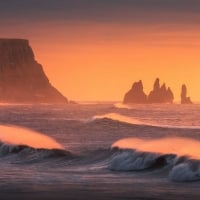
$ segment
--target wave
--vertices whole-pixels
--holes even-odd
[[[96,120],[105,119],[109,119],[115,121],[117,121],[130,124],[137,125],[150,125],[150,124],[143,122],[137,119],[132,118],[130,117],[115,113],[108,113],[104,115],[97,115],[93,116],[92,121]]]
[[[170,161],[174,159],[176,156],[172,154],[168,154],[164,155],[160,154],[145,152],[141,152],[127,149],[127,150],[122,151],[112,159],[112,160],[109,167],[111,170],[118,171],[138,171],[146,169],[151,169],[163,167],[166,165],[170,164]]]
[[[176,165],[174,165],[169,174],[169,176],[170,180],[178,182],[193,181],[199,181],[200,179],[200,161],[194,160],[189,160],[189,159],[184,162]]]
[[[35,148],[25,145],[16,145],[6,144],[1,142],[0,145],[0,158],[2,159],[6,157],[7,158],[8,157],[12,163],[24,163],[41,162],[47,159],[58,158],[65,158],[65,160],[71,159],[75,157],[74,156],[71,152],[60,149],[51,149],[39,148]]]
[[[123,171],[127,172],[134,171],[154,170],[163,169],[163,170],[167,169],[169,172],[168,178],[172,181],[177,182],[179,182],[200,181],[200,160],[191,159],[190,157],[184,156],[178,156],[174,154],[160,154],[148,152],[140,152],[132,150],[125,150],[120,152],[119,154],[114,156],[111,161],[109,167],[110,170],[115,171]]]
[[[62,157],[71,158],[72,154],[64,149],[61,144],[60,144],[50,137],[32,130],[25,128],[14,126],[10,126],[12,125],[6,126],[0,125],[0,157],[10,156],[12,160],[13,156],[15,156],[19,158],[20,157],[21,162],[37,161],[41,161],[45,158],[55,158]]]
[[[148,122],[144,121],[131,117],[123,115],[116,113],[106,113],[108,114],[101,115],[97,115],[93,116],[91,121],[100,120],[108,119],[113,121],[117,121],[123,123],[134,125],[153,126],[152,127],[166,128],[183,129],[200,129],[200,126],[181,126],[169,125],[165,125],[153,123]]]
[[[60,149],[49,149],[35,148],[24,145],[11,145],[3,143],[0,143],[0,156],[1,162],[8,161],[13,164],[17,164],[42,163],[54,166],[64,166],[66,167],[71,166],[68,170],[75,170],[79,169],[84,170],[106,170],[126,172],[140,172],[144,171],[157,172],[168,171],[168,178],[172,181],[180,182],[189,181],[200,181],[200,160],[189,157],[191,156],[178,155],[174,153],[166,153],[150,152],[127,148],[122,148],[115,146],[111,148],[103,149],[99,149],[92,151],[88,151],[83,154],[78,156],[73,154],[70,152]],[[2,159],[6,158],[6,160]]]
[[[138,171],[161,168],[168,168],[169,172],[168,176],[170,180],[178,182],[189,181],[195,181],[200,180],[200,142],[186,138],[168,138],[156,140],[151,140],[149,141],[132,138],[130,139],[126,139],[120,140],[113,144],[111,148],[117,148],[121,150],[121,152],[113,157],[110,163],[109,168],[114,171]]]

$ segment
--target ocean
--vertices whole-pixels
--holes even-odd
[[[134,200],[173,200],[200,199],[200,105],[161,104],[137,105],[128,106],[120,103],[87,103],[89,104],[53,105],[44,104],[38,105],[18,105],[4,104],[0,105],[0,199],[46,199],[93,200],[129,199]]]

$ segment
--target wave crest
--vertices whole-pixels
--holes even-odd
[[[171,181],[180,182],[196,181],[200,180],[200,160],[194,160],[188,157],[178,157],[177,155],[171,154],[159,154],[147,152],[140,152],[132,150],[122,150],[124,151],[119,151],[119,153],[114,155],[110,162],[109,169],[113,171],[140,171],[147,170],[168,169],[169,173],[168,177]]]
[[[111,170],[118,171],[136,171],[153,168],[159,168],[169,164],[169,160],[170,160],[176,156],[172,155],[166,155],[154,154],[143,152],[139,152],[131,150],[127,150],[117,155],[113,158],[109,167]]]
[[[112,158],[110,164],[109,169],[116,171],[134,171],[152,169],[162,168],[169,167],[169,179],[173,181],[181,182],[186,181],[195,181],[200,180],[200,142],[187,138],[168,138],[156,140],[143,140],[135,138],[131,138],[118,141],[112,145],[113,148],[117,148],[121,151]]]
[[[124,115],[123,115],[116,113],[106,113],[108,114],[100,115],[93,116],[92,120],[89,120],[89,122],[97,120],[101,120],[108,119],[113,121],[117,121],[121,123],[124,123],[134,125],[150,126],[154,127],[163,128],[182,129],[200,129],[200,126],[181,126],[166,124],[159,124],[155,122],[145,121],[147,120],[142,120],[132,117]]]
[[[17,158],[17,162],[25,163],[29,162],[44,161],[44,159],[54,158],[58,158],[63,157],[69,159],[73,158],[75,156],[70,153],[70,152],[60,149],[51,149],[39,148],[35,148],[25,145],[13,145],[2,143],[0,143],[0,157],[11,156],[10,158],[12,162],[16,162],[14,158]]]

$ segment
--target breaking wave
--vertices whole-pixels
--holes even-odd
[[[112,148],[104,149],[99,149],[91,151],[88,151],[83,154],[78,156],[71,153],[62,149],[53,149],[35,148],[25,145],[15,145],[0,143],[0,156],[1,162],[8,161],[14,164],[20,164],[33,163],[37,162],[46,164],[49,166],[65,166],[67,170],[68,166],[70,166],[69,170],[74,170],[79,169],[84,170],[98,170],[102,169],[106,170],[110,170],[114,172],[125,172],[131,173],[141,171],[139,172],[159,173],[159,174],[163,172],[165,176],[167,171],[169,180],[177,182],[196,181],[200,181],[200,157],[192,156],[192,153],[186,155],[186,154],[178,152],[176,150],[172,149],[168,151],[154,151],[147,148],[142,149],[145,145],[141,145],[142,140],[137,139],[134,146],[126,146],[122,139],[121,143],[120,141],[113,144]],[[155,146],[156,150],[158,147],[156,144]],[[56,159],[56,163],[54,160],[51,159]],[[179,144],[177,148],[180,148]],[[194,146],[195,149],[198,146]],[[120,146],[119,144],[123,144]],[[141,148],[137,147],[141,146]]]
[[[54,139],[40,133],[25,128],[13,126],[2,126],[1,124],[0,129],[0,155],[1,159],[3,157],[10,156],[11,160],[14,156],[20,158],[21,160],[26,162],[33,161],[41,161],[45,158],[49,158],[68,157],[68,158],[72,157],[72,154],[64,149],[61,145],[54,140]]]
[[[113,144],[112,147],[121,150],[121,152],[113,157],[110,163],[109,168],[114,171],[139,171],[153,169],[163,168],[168,170],[168,178],[173,181],[179,182],[188,181],[195,181],[200,180],[200,142],[191,139],[185,138],[168,138],[156,140],[143,140],[132,138],[130,139],[126,139],[120,140]]]
[[[141,152],[127,149],[127,150],[122,151],[112,159],[109,167],[111,170],[118,171],[139,171],[147,169],[151,169],[163,167],[166,165],[170,164],[170,163],[176,156],[172,154],[168,154],[164,155],[160,154],[145,152]]]
[[[68,151],[64,150],[62,146],[53,139],[28,129],[18,128],[20,127],[0,126],[0,158],[1,162],[18,163],[22,163],[21,164],[38,162],[54,166],[65,166],[66,168],[70,165],[70,170],[74,170],[79,169],[84,170],[97,170],[101,169],[110,170],[114,172],[123,171],[130,173],[147,171],[151,173],[163,173],[165,176],[167,171],[169,180],[178,182],[193,181],[200,181],[200,142],[189,138],[177,138],[179,137],[148,140],[133,138],[129,138],[120,140],[114,143],[111,148],[105,149],[99,149],[85,152],[80,155],[75,155]],[[35,137],[36,140],[32,143],[31,137]],[[55,158],[57,162],[50,162]]]
[[[25,145],[13,145],[2,143],[0,143],[0,157],[1,159],[5,158],[8,158],[11,163],[25,163],[42,162],[46,160],[46,159],[59,158],[65,158],[65,160],[71,159],[75,156],[70,153],[70,152],[60,149],[49,149],[39,148],[35,148]]]
[[[51,149],[39,148],[35,148],[25,145],[14,145],[2,143],[0,143],[0,156],[5,156],[11,154],[23,154],[23,155],[27,154],[31,154],[38,153],[43,154],[44,157],[65,156],[70,154],[69,152],[61,149]]]

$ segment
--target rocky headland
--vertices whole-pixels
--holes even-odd
[[[48,79],[43,70],[42,65],[38,63],[35,59],[33,51],[29,44],[28,40],[22,39],[0,39],[0,102],[17,103],[66,103],[68,102],[67,98],[62,95],[58,90],[51,85]]]

